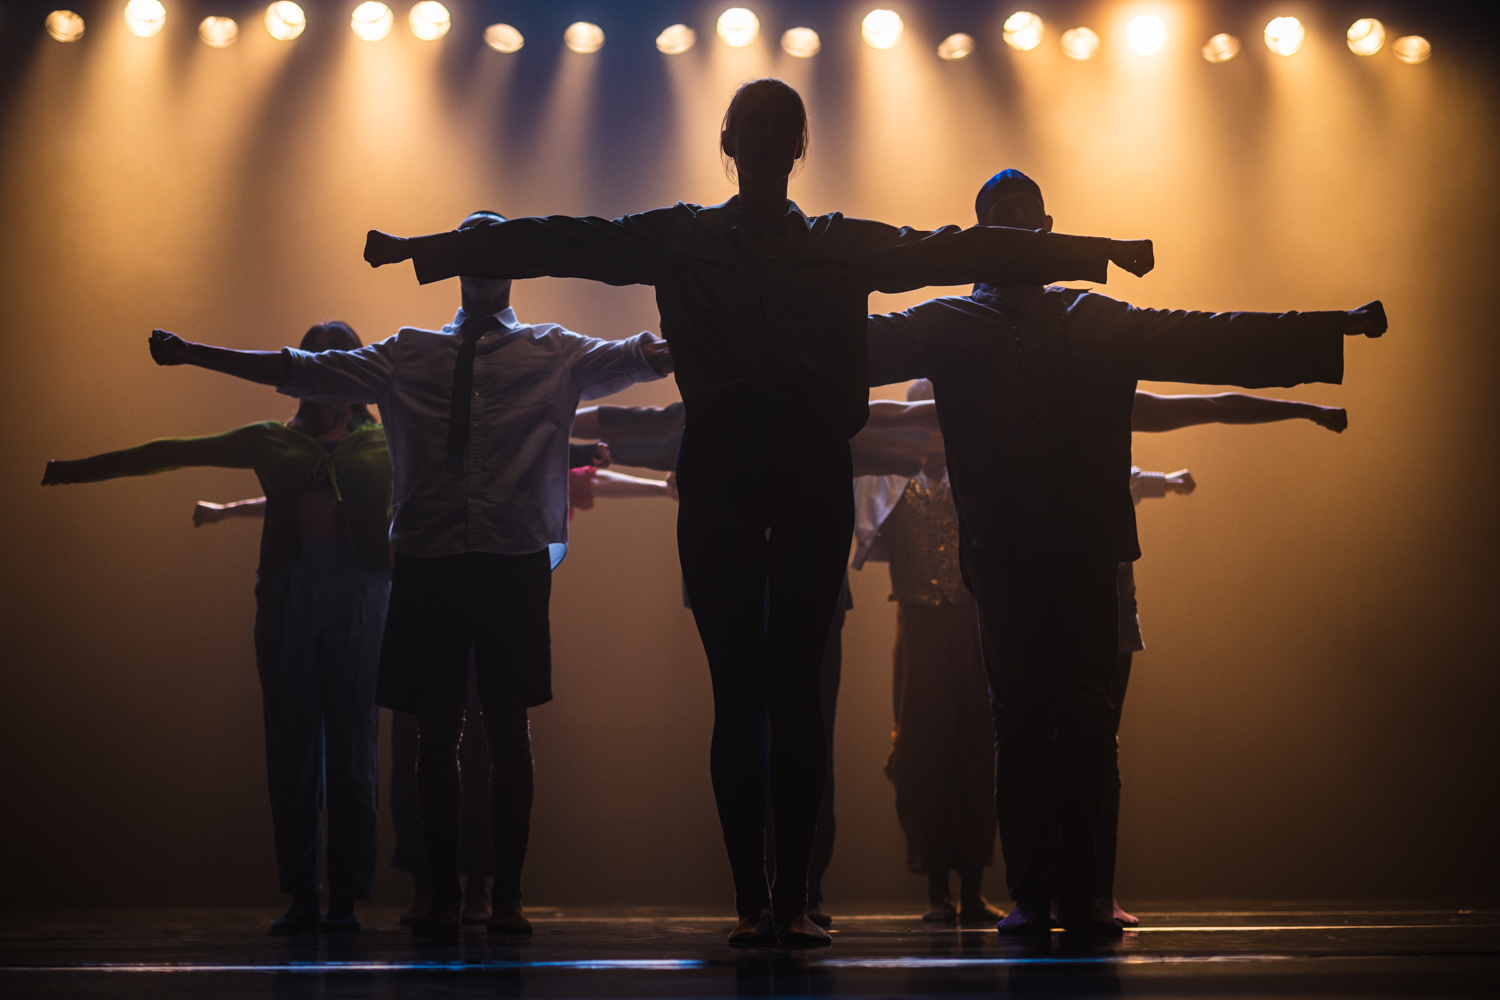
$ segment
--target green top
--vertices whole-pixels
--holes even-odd
[[[52,473],[57,483],[80,483],[201,466],[254,469],[267,500],[257,573],[265,574],[293,562],[301,552],[300,499],[317,471],[324,468],[334,496],[345,513],[355,557],[371,571],[389,572],[390,560],[388,539],[392,475],[383,426],[372,421],[352,425],[353,433],[327,453],[322,442],[281,422],[265,421],[211,436],[153,440],[137,447],[55,464]]]

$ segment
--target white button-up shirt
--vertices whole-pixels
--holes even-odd
[[[382,414],[393,468],[393,518],[389,536],[399,553],[426,558],[470,552],[527,554],[550,548],[555,566],[565,552],[568,521],[568,442],[578,402],[612,394],[630,385],[664,377],[649,366],[642,345],[657,338],[645,332],[620,342],[590,338],[553,324],[523,325],[508,307],[497,314],[502,327],[481,336],[476,349],[465,475],[455,477],[446,466],[452,387],[465,313],[460,309],[453,323],[438,332],[406,327],[388,339],[355,350],[312,353],[286,347],[290,372],[278,392],[328,403],[377,404]]]

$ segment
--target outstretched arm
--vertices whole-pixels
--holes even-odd
[[[1133,502],[1138,505],[1144,499],[1162,498],[1169,493],[1190,494],[1196,489],[1196,483],[1188,469],[1183,469],[1170,473],[1148,472],[1132,467],[1130,478],[1130,490]]]
[[[934,400],[924,400],[905,402],[886,400],[871,400],[869,406],[869,416],[865,429],[874,431],[915,429],[931,432],[940,432]]]
[[[593,476],[594,497],[599,498],[624,498],[657,497],[671,499],[676,499],[675,481],[670,474],[666,481],[657,480],[633,476],[608,470],[600,469]]]
[[[1347,428],[1347,412],[1342,408],[1321,406],[1305,402],[1267,398],[1238,393],[1224,393],[1208,395],[1162,395],[1136,391],[1131,430],[1141,432],[1162,432],[1205,424],[1257,424],[1296,419],[1307,419],[1327,429],[1340,433]]]
[[[374,230],[368,232],[364,257],[373,268],[412,259],[419,281],[424,284],[461,275],[498,278],[571,277],[590,279],[616,285],[652,284],[666,253],[665,244],[641,215],[615,220],[553,216],[542,218],[525,218],[424,236],[402,238]]]
[[[289,359],[281,352],[235,350],[187,341],[168,331],[157,329],[152,332],[149,342],[150,353],[154,361],[160,366],[193,365],[264,385],[279,386],[285,381],[289,368]]]
[[[1112,262],[1139,276],[1154,268],[1154,254],[1150,240],[1124,241],[1000,227],[976,226],[965,230],[949,227],[929,233],[901,229],[894,241],[855,258],[874,291],[899,292],[927,286],[984,282],[995,285],[1041,285],[1060,280],[1107,281],[1108,263]]]
[[[42,485],[55,485],[93,482],[122,477],[152,474],[180,468],[203,466],[230,468],[254,468],[261,451],[264,424],[252,424],[218,435],[204,437],[160,439],[133,448],[110,452],[78,460],[56,460],[48,462]]]
[[[206,501],[199,501],[195,506],[193,513],[193,524],[195,528],[232,519],[253,518],[264,518],[266,498],[263,496],[224,504],[217,504]]]

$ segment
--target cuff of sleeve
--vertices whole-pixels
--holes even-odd
[[[1167,494],[1166,474],[1162,472],[1139,472],[1134,474],[1133,491],[1139,499],[1162,498]]]
[[[275,387],[278,393],[298,398],[302,395],[303,374],[306,366],[306,359],[311,356],[310,353],[296,348],[284,347],[281,352],[288,360],[287,375],[282,384]]]
[[[1078,237],[1087,242],[1080,255],[1080,272],[1072,280],[1095,282],[1107,284],[1110,259],[1111,239],[1101,237]]]

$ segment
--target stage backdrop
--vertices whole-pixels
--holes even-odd
[[[1113,269],[1105,292],[1147,306],[1272,310],[1347,308],[1381,297],[1392,321],[1386,339],[1348,343],[1346,383],[1291,393],[1351,411],[1342,437],[1305,423],[1137,435],[1135,460],[1148,470],[1192,469],[1199,491],[1141,507],[1140,600],[1145,636],[1121,736],[1125,789],[1118,891],[1124,900],[1485,899],[1497,895],[1497,400],[1496,81],[1484,34],[1413,3],[1382,5],[1393,31],[1428,34],[1436,54],[1419,67],[1349,53],[1342,32],[1363,9],[1293,3],[1309,34],[1296,57],[1272,56],[1259,38],[1269,7],[1160,4],[1169,46],[1150,59],[1123,48],[1131,5],[1034,4],[1049,32],[1029,53],[1003,45],[1001,5],[897,2],[907,35],[887,52],[861,44],[859,4],[760,3],[761,39],[735,50],[713,37],[717,8],[698,3],[450,3],[454,29],[438,43],[413,38],[401,2],[390,38],[363,43],[347,30],[348,4],[308,3],[309,29],[293,43],[269,38],[256,3],[170,2],[166,30],[143,40],[127,33],[116,2],[84,4],[85,38],[59,45],[41,31],[47,6],[9,4],[0,25],[0,294],[5,362],[0,368],[0,508],[3,512],[0,900],[7,904],[278,904],[251,633],[258,523],[192,528],[192,504],[258,495],[250,472],[201,469],[87,486],[40,488],[44,462],[291,415],[292,399],[200,370],[155,368],[145,346],[153,326],[232,347],[278,349],[322,319],[346,319],[368,341],[452,318],[457,282],[418,287],[408,265],[372,271],[359,258],[366,228],[413,234],[449,228],[470,211],[617,215],[676,201],[716,202],[732,192],[715,147],[720,114],[739,80],[774,73],[798,86],[812,110],[812,149],[791,193],[807,212],[841,211],[921,227],[973,223],[973,193],[997,168],[1017,166],[1039,180],[1059,231],[1156,240],[1157,271],[1140,280]],[[729,913],[731,890],[708,780],[709,681],[690,615],[682,608],[670,502],[606,501],[577,517],[551,602],[556,701],[533,712],[538,797],[525,885],[527,903],[695,905]],[[854,574],[836,740],[839,842],[827,884],[830,911],[920,903],[881,766],[889,746],[892,607],[883,565]],[[657,326],[652,290],[537,279],[516,286],[517,314],[613,339]],[[1091,24],[1106,44],[1088,63],[1064,58],[1056,37],[1071,24]],[[197,20],[223,12],[240,18],[240,41],[220,51],[197,41]],[[579,18],[603,25],[607,44],[592,57],[563,50],[563,28]],[[783,54],[776,38],[795,24],[819,30],[824,51],[807,61]],[[656,52],[652,38],[675,20],[697,28],[698,46],[679,57]],[[482,26],[503,19],[521,28],[526,47],[504,56],[482,45]],[[1245,40],[1237,60],[1210,66],[1197,50],[1217,30]],[[391,828],[383,816],[378,899],[400,901],[407,883],[384,868]],[[677,398],[671,379],[625,392],[611,402],[658,405]],[[936,42],[958,30],[978,40],[970,59],[940,62]],[[942,290],[871,300],[872,310],[898,309]]]

